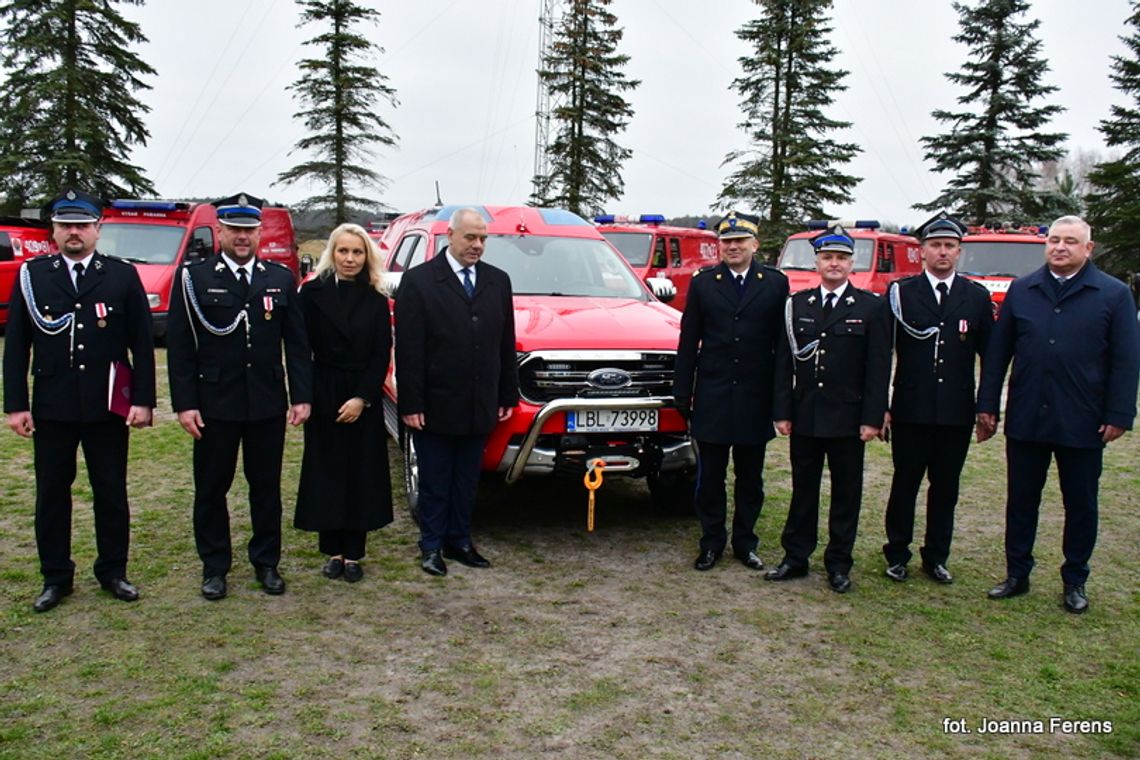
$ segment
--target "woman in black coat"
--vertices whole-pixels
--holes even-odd
[[[386,526],[393,518],[386,434],[383,422],[382,387],[389,365],[392,340],[388,299],[380,290],[381,261],[376,246],[359,225],[343,224],[333,231],[317,265],[314,278],[301,286],[300,298],[314,360],[312,413],[304,428],[304,451],[294,527],[319,533],[319,550],[330,557],[321,572],[328,578],[357,582],[364,576],[359,560],[364,556],[367,531]]]

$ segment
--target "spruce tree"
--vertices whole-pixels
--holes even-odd
[[[381,98],[396,106],[395,90],[387,84],[387,77],[366,61],[383,50],[356,29],[362,22],[377,23],[380,13],[350,0],[297,0],[301,8],[300,25],[321,24],[324,31],[304,43],[321,51],[320,56],[299,61],[302,76],[290,87],[304,109],[293,116],[302,120],[309,133],[295,144],[294,151],[310,154],[309,159],[278,175],[276,183],[292,184],[303,180],[323,187],[323,191],[308,197],[297,206],[303,209],[329,209],[336,225],[350,220],[352,207],[376,208],[379,201],[356,193],[353,187],[381,189],[385,178],[367,165],[375,156],[376,146],[394,146],[396,139],[389,126],[377,113],[377,102]]]
[[[640,81],[627,79],[621,70],[630,57],[616,52],[624,32],[616,26],[617,17],[608,10],[612,0],[570,0],[554,37],[549,54],[543,60],[538,76],[560,104],[551,114],[557,124],[556,135],[546,149],[550,158],[549,174],[535,177],[531,204],[564,207],[585,217],[601,211],[607,201],[619,198],[625,189],[619,169],[632,152],[613,141],[613,135],[624,130],[634,112],[621,93],[636,89]]]
[[[1052,114],[1060,110],[1054,102],[1033,106],[1058,89],[1041,81],[1050,68],[1041,54],[1041,43],[1035,35],[1040,20],[1021,20],[1031,6],[1029,0],[983,0],[975,7],[953,3],[960,16],[960,31],[953,39],[970,47],[969,57],[960,71],[945,73],[947,79],[966,90],[956,99],[963,111],[935,110],[932,117],[950,125],[948,133],[921,138],[927,159],[934,162],[937,171],[954,175],[940,195],[928,203],[914,205],[925,210],[947,209],[977,224],[1013,219],[1024,221],[1040,205],[1035,197],[1036,166],[1041,162],[1061,158],[1067,133],[1045,132]]]
[[[3,194],[3,211],[10,214],[50,197],[64,186],[75,186],[105,198],[154,194],[154,187],[141,168],[129,162],[131,147],[145,145],[149,135],[142,118],[151,110],[135,94],[151,88],[141,79],[156,72],[129,48],[147,41],[138,24],[125,20],[117,7],[126,4],[141,5],[143,0],[22,0],[0,4],[3,50],[0,61],[7,76],[0,91],[0,190]]]
[[[744,24],[735,34],[753,47],[751,55],[740,59],[743,74],[732,82],[731,90],[740,102],[745,119],[738,126],[749,135],[749,147],[729,153],[723,163],[733,169],[717,199],[717,205],[726,207],[740,204],[760,214],[762,221],[761,252],[773,260],[787,234],[801,229],[804,219],[826,216],[824,206],[846,202],[860,179],[844,172],[843,168],[859,151],[858,145],[837,141],[833,134],[851,125],[824,115],[835,93],[847,89],[843,82],[848,72],[826,66],[837,52],[829,41],[831,0],[757,0],[761,16]]]
[[[1105,248],[1105,268],[1125,271],[1140,272],[1140,252],[1136,247],[1136,233],[1140,226],[1140,0],[1132,0],[1132,11],[1127,23],[1131,28],[1131,35],[1122,38],[1129,54],[1113,57],[1111,78],[1117,89],[1127,97],[1127,102],[1111,106],[1111,118],[1101,121],[1100,128],[1108,146],[1124,150],[1119,159],[1099,164],[1088,177],[1095,189],[1087,196],[1089,219],[1094,229],[1094,239]]]

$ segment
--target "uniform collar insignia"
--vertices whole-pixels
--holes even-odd
[[[52,268],[57,270],[60,266],[61,261],[59,257],[57,257],[52,263]]]
[[[94,266],[96,270],[101,270],[103,266],[102,261],[98,259],[94,259]]]
[[[816,300],[816,296],[813,294],[808,297],[807,302],[809,304],[814,304]]]
[[[756,274],[756,278],[759,280],[762,280],[763,278],[763,273],[758,271]]]
[[[854,304],[855,300],[853,296],[849,295],[844,299],[847,305],[850,305]]]
[[[263,263],[259,261],[256,265],[256,268],[260,271],[264,272],[266,268],[265,267]]]
[[[224,263],[225,262],[220,261],[216,264],[215,269],[215,271],[223,271],[226,267]]]

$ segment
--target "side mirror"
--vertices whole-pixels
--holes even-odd
[[[404,272],[383,272],[381,276],[381,288],[386,295],[391,298],[395,297]]]
[[[200,238],[193,238],[188,245],[185,258],[189,261],[195,261],[203,259],[212,254],[212,250],[207,248],[206,242]]]
[[[646,282],[653,294],[661,301],[667,303],[671,301],[675,298],[677,293],[676,288],[672,280],[662,275],[658,275],[647,279]]]
[[[305,254],[300,257],[299,271],[300,269],[300,276],[303,278],[309,275],[313,270],[315,265],[312,256],[308,254]]]

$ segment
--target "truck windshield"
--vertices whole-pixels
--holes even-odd
[[[653,237],[650,233],[602,232],[603,236],[618,250],[631,266],[638,267],[645,266],[649,261]]]
[[[179,226],[106,222],[102,225],[97,247],[100,253],[121,258],[135,263],[164,264],[174,263],[177,259],[186,228]]]
[[[787,240],[779,260],[779,268],[783,270],[793,270],[816,271],[815,252],[808,238],[796,238]],[[870,271],[874,245],[874,241],[870,239],[855,239],[854,272]]]
[[[1040,268],[1044,263],[1045,245],[1043,241],[1037,242],[997,241],[992,242],[972,241],[967,240],[962,243],[962,249],[957,268],[962,275],[1019,277]]]
[[[485,260],[510,274],[514,295],[549,295],[647,299],[646,289],[618,254],[602,241],[577,238],[491,234],[486,241]],[[435,248],[441,255],[447,245],[446,236],[438,236]]]

